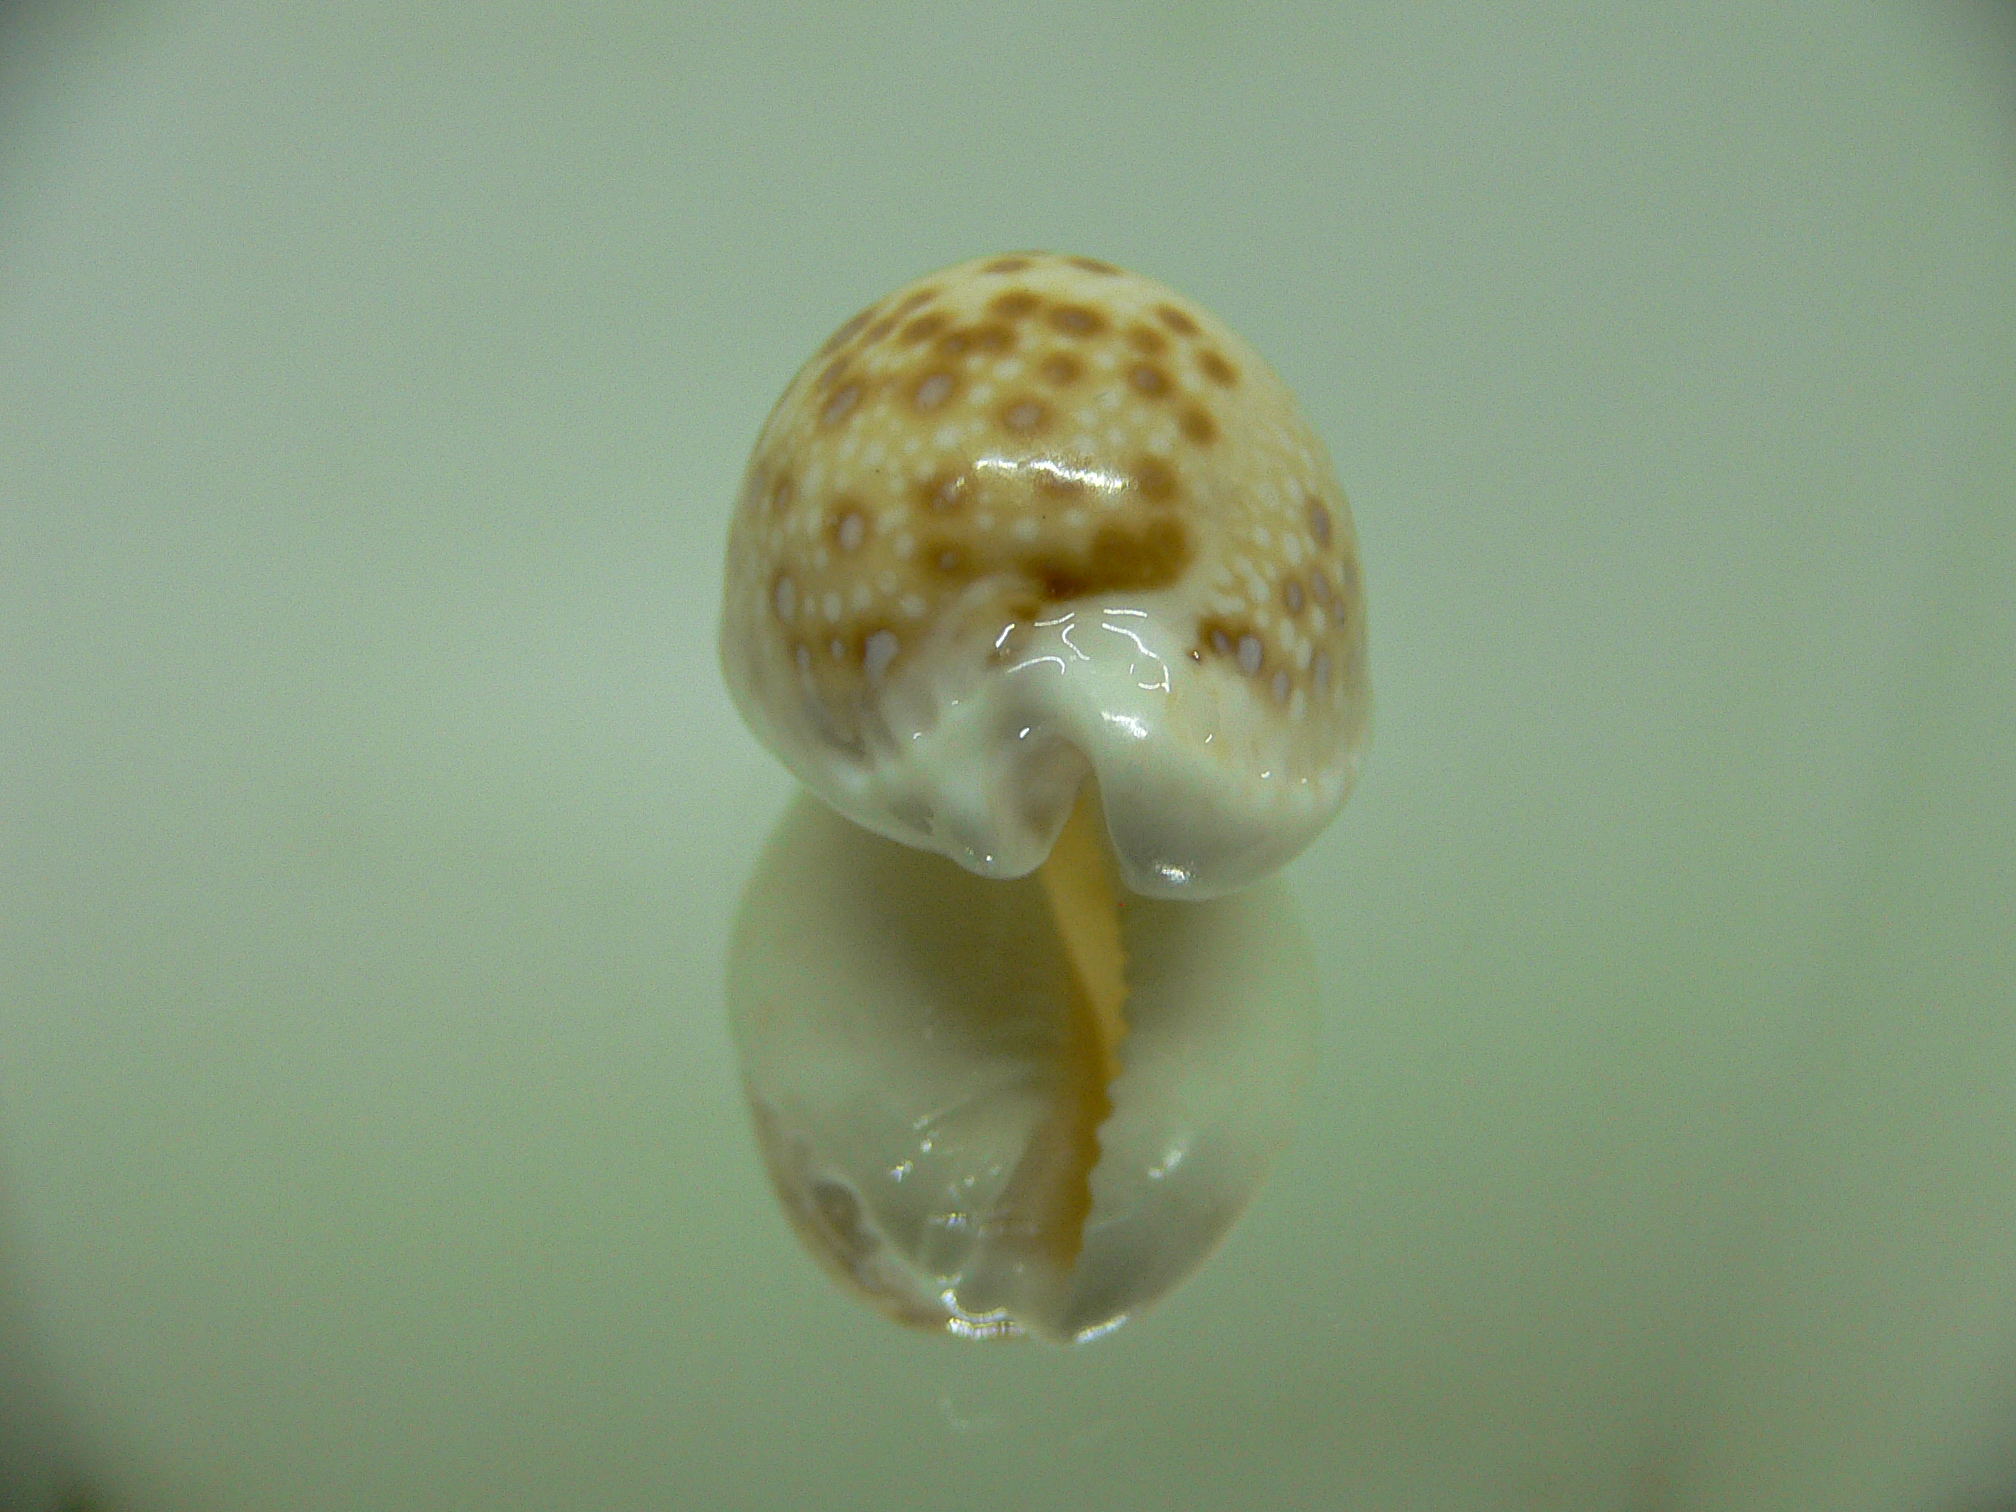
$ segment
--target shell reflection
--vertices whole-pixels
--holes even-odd
[[[943,858],[872,835],[801,794],[773,834],[739,908],[729,967],[730,1017],[760,1146],[784,1210],[808,1248],[842,1282],[900,1321],[977,1338],[1030,1333],[1065,1342],[1107,1332],[1191,1274],[1237,1221],[1287,1138],[1313,1040],[1313,987],[1306,943],[1278,879],[1209,903],[1127,897],[1121,916],[1131,990],[1120,1074],[1106,1090],[1112,1109],[1088,1143],[1057,1113],[1083,1086],[1082,1050],[1072,1029],[1072,981],[1036,879],[983,880]],[[1090,1207],[1029,1201],[1032,1189],[1089,1185]],[[1077,1214],[1045,1223],[1028,1213]]]

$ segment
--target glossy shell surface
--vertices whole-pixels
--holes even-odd
[[[848,319],[793,379],[758,437],[732,524],[720,643],[729,685],[749,725],[813,790],[855,821],[991,876],[1022,876],[1042,861],[1086,770],[1096,771],[1124,878],[1137,892],[1207,897],[1245,885],[1299,851],[1335,813],[1353,782],[1370,715],[1363,592],[1351,516],[1327,455],[1280,380],[1234,331],[1166,286],[1089,258],[1028,253],[978,259],[916,281]]]
[[[759,1146],[784,1212],[810,1252],[843,1285],[901,1322],[979,1339],[1027,1334],[1067,1343],[1103,1334],[1171,1290],[1207,1258],[1245,1210],[1288,1136],[1313,1045],[1313,987],[1306,944],[1282,884],[1272,879],[1234,897],[1193,904],[1131,897],[1121,910],[1131,985],[1127,1030],[1089,1172],[1090,1210],[1065,1234],[1018,1216],[1047,1209],[1021,1200],[1032,1187],[1087,1179],[1084,1150],[1054,1137],[1081,1070],[1069,973],[1036,880],[985,881],[937,856],[875,836],[802,796],[773,836],[740,905],[728,969],[731,1024]]]

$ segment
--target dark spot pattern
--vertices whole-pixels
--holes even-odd
[[[1077,381],[1083,374],[1082,364],[1075,358],[1065,353],[1051,353],[1038,364],[1038,374],[1045,381],[1057,387],[1065,387]]]
[[[1168,350],[1168,339],[1160,332],[1139,323],[1129,326],[1124,334],[1128,344],[1145,357],[1159,357]]]
[[[1218,432],[1217,426],[1210,413],[1200,406],[1192,405],[1185,408],[1179,417],[1179,428],[1186,439],[1201,446],[1208,445],[1216,440]]]
[[[863,737],[849,700],[871,695],[953,604],[990,623],[990,655],[1031,635],[1044,608],[1095,595],[1195,585],[1196,640],[1182,651],[1189,664],[1246,680],[1261,701],[1301,720],[1314,699],[1362,677],[1361,613],[1348,517],[1335,517],[1299,417],[1271,410],[1279,390],[1227,332],[1094,259],[1015,253],[969,265],[861,309],[835,332],[800,383],[795,419],[786,405],[769,427],[776,444],[753,464],[741,508],[775,544],[782,566],[759,584],[778,649],[819,704],[822,737],[853,750]],[[1320,561],[1287,559],[1295,535],[1316,547]]]
[[[1196,359],[1198,367],[1210,381],[1222,387],[1234,387],[1238,381],[1237,370],[1216,351],[1206,350],[1198,353]]]
[[[1059,304],[1051,308],[1048,314],[1049,324],[1058,331],[1073,337],[1088,337],[1097,335],[1107,327],[1106,317],[1091,307],[1080,304]]]
[[[1146,499],[1155,504],[1165,504],[1174,499],[1178,488],[1176,474],[1168,464],[1151,456],[1136,462],[1131,472],[1132,486]]]
[[[1171,388],[1168,376],[1159,368],[1151,363],[1137,363],[1129,369],[1127,376],[1128,381],[1135,391],[1149,398],[1160,398],[1166,396]]]

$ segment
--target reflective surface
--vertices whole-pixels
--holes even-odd
[[[800,1238],[840,1281],[901,1322],[972,1338],[1032,1333],[1060,1342],[1089,1341],[1114,1330],[1201,1265],[1245,1210],[1288,1137],[1312,1050],[1314,982],[1294,906],[1278,881],[1209,903],[1127,898],[1121,916],[1128,985],[1121,1074],[1105,1089],[1091,1151],[1073,1150],[1067,1105],[1087,1051],[1074,1046],[1075,988],[1037,880],[980,880],[939,857],[874,836],[801,796],[773,835],[739,910],[729,958],[729,1008],[754,1125],[773,1183]],[[1089,1157],[1090,1207],[1066,1235],[1027,1189],[1076,1179]]]
[[[608,10],[216,6],[84,12],[42,52],[0,45],[0,658],[0,1385],[26,1379],[36,1465],[61,1457],[131,1509],[951,1505],[1157,1507],[1882,1509],[1994,1506],[2016,1460],[2013,808],[2012,128],[2007,38],[1957,10],[1168,7]],[[1347,471],[1376,617],[1379,731],[1359,792],[1286,877],[1315,956],[1318,1046],[1296,1139],[1218,1255],[1147,1313],[1089,1349],[975,1348],[901,1329],[837,1296],[781,1222],[749,1131],[723,990],[737,894],[794,790],[734,718],[713,656],[725,519],[756,426],[809,343],[881,291],[986,246],[1078,247],[1192,293],[1269,355]]]
[[[835,809],[876,832],[941,853],[984,877],[1026,876],[1042,861],[1088,769],[1098,781],[1104,825],[1129,888],[1152,897],[1208,898],[1239,890],[1292,860],[1334,817],[1357,775],[1371,709],[1362,575],[1350,510],[1325,451],[1277,374],[1219,318],[1165,284],[1062,249],[981,256],[918,277],[848,317],[806,361],[769,414],[752,452],[729,530],[721,630],[722,666],[739,712],[769,750]]]

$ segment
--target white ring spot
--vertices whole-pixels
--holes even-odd
[[[864,669],[870,684],[878,684],[899,649],[898,639],[892,631],[880,630],[867,637],[864,647]]]

